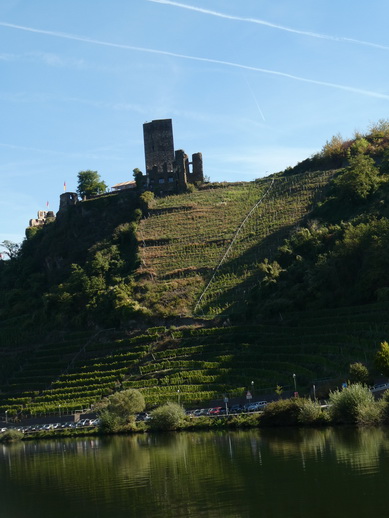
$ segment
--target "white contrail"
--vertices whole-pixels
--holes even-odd
[[[174,57],[182,59],[216,64],[256,72],[282,77],[302,82],[333,88],[358,94],[366,96],[389,100],[389,95],[381,93],[338,84],[334,83],[311,79],[291,74],[242,64],[210,58],[193,56],[166,51],[109,42],[98,40],[83,36],[53,31],[39,29],[2,22],[0,22],[0,26],[31,32],[61,38],[104,46],[117,48],[134,51]]]
[[[266,120],[254,92],[246,76],[245,75],[245,79],[248,87],[251,93],[255,103],[257,107],[261,117],[264,122],[266,122]]]
[[[351,38],[334,36],[310,31],[305,31],[282,25],[270,22],[260,19],[230,15],[220,12],[197,7],[192,5],[184,4],[170,0],[146,0],[150,2],[168,5],[178,7],[213,16],[226,19],[257,24],[284,31],[301,35],[334,41],[341,41],[378,48],[385,50],[389,50],[389,46]]]

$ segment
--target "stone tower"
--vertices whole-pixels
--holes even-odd
[[[173,132],[171,119],[164,119],[162,120],[155,120],[143,125],[146,168],[147,173],[154,170],[155,166],[157,168],[157,172],[161,173],[165,171],[173,171],[174,151]]]
[[[159,194],[165,194],[181,192],[186,190],[188,183],[203,182],[203,175],[202,157],[201,153],[192,154],[192,162],[189,162],[188,157],[183,150],[174,151],[174,147],[172,123],[172,119],[164,119],[160,120],[154,120],[143,125],[145,158],[146,170],[146,188]],[[190,166],[192,166],[192,172]]]

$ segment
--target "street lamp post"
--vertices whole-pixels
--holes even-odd
[[[251,393],[253,397],[254,387],[254,381],[251,381]]]
[[[7,413],[8,415],[8,410],[6,410],[5,413],[5,422],[8,423],[8,416]]]
[[[178,405],[180,405],[180,391],[178,388],[177,392],[178,396]]]
[[[296,394],[294,394],[296,397],[297,391],[296,379],[296,375],[294,372],[293,374],[292,377],[293,375],[294,385],[294,393]]]

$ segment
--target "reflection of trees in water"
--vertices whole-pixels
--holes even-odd
[[[64,506],[70,504],[83,510],[86,506],[112,503],[136,515],[135,511],[142,507],[152,515],[154,506],[168,506],[179,509],[179,515],[195,516],[200,502],[193,502],[193,494],[201,495],[201,506],[210,509],[214,508],[215,495],[223,494],[231,485],[231,467],[239,457],[234,458],[234,453],[244,449],[251,457],[252,443],[238,434],[197,432],[190,433],[150,434],[105,438],[97,438],[29,443],[21,443],[14,447],[7,447],[0,453],[0,463],[5,467],[1,457],[8,457],[12,464],[12,470],[8,470],[7,476],[11,478],[16,490],[29,487],[31,494],[44,488],[48,496],[43,505],[53,505],[55,498],[61,497]],[[233,474],[234,484],[244,485],[244,475],[238,471]],[[144,498],[149,494],[149,502]]]
[[[389,452],[389,430],[379,427],[377,428],[367,428],[338,430],[336,445],[334,449],[338,462],[344,463],[356,470],[373,473],[378,471],[383,452],[387,456]]]
[[[267,430],[262,433],[262,438],[272,453],[285,458],[304,456],[318,460],[326,455],[333,455],[337,462],[347,464],[352,468],[367,471],[373,471],[378,469],[382,452],[389,455],[389,430],[383,427],[369,428],[343,427],[315,429],[274,430],[270,434]]]
[[[221,505],[231,498],[241,499],[241,516],[255,515],[256,498],[263,499],[263,506],[269,506],[269,513],[276,508],[281,512],[288,512],[286,503],[277,498],[270,503],[270,495],[279,488],[293,495],[304,487],[310,487],[311,494],[303,498],[314,501],[323,491],[322,485],[331,480],[328,491],[341,494],[353,470],[363,474],[375,472],[389,455],[389,435],[385,428],[361,429],[340,427],[317,429],[274,429],[227,432],[206,432],[133,435],[129,436],[26,442],[0,447],[0,476],[5,482],[5,502],[13,500],[22,492],[27,508],[30,497],[32,506],[36,494],[45,494],[42,510],[57,504],[59,497],[64,508],[71,505],[79,510],[88,509],[85,518],[92,516],[91,509],[109,509],[111,505],[116,509],[128,511],[128,516],[163,516],[162,509],[170,509],[168,516],[200,516],[199,509],[207,513],[201,516],[222,516],[213,513],[216,498]],[[335,473],[339,474],[339,480],[333,481]]]

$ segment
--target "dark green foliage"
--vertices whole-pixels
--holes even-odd
[[[23,438],[23,433],[15,429],[8,429],[8,430],[0,434],[0,443],[7,443],[19,441]]]
[[[261,416],[260,421],[261,426],[290,426],[299,424],[299,420],[300,410],[302,403],[299,398],[294,398],[290,399],[284,399],[272,402],[267,405],[266,406]]]
[[[374,360],[375,367],[378,372],[386,376],[389,376],[389,344],[387,341],[383,341],[380,345],[379,349],[376,354]]]
[[[349,304],[360,304],[383,299],[389,284],[389,271],[387,267],[389,263],[389,219],[372,217],[363,222],[357,221],[335,225],[313,224],[295,231],[292,235],[278,251],[272,264],[264,262],[259,266],[263,273],[260,288],[256,291],[257,302],[269,314],[275,314],[292,308],[301,309],[308,307],[334,307]]]
[[[183,407],[173,402],[167,402],[167,403],[159,407],[153,411],[151,415],[150,428],[154,430],[169,431],[177,429],[180,425],[185,417],[185,413]]]
[[[1,247],[5,249],[5,252],[3,249],[2,253],[6,254],[11,260],[17,258],[20,252],[20,245],[16,243],[12,242],[8,240],[4,240],[0,245]]]
[[[359,362],[355,362],[355,363],[350,364],[349,375],[349,381],[352,383],[359,383],[365,385],[367,385],[369,381],[369,372],[366,366]]]
[[[104,181],[101,180],[100,176],[97,171],[86,170],[78,173],[78,183],[77,192],[81,198],[89,198],[96,195],[102,194],[107,191],[107,186]]]
[[[145,402],[144,398],[142,394],[139,390],[133,389],[126,389],[126,390],[118,392],[112,395],[108,399],[108,404],[107,409],[111,414],[116,415],[122,419],[126,421],[132,418],[135,414],[143,411],[145,407]]]
[[[382,420],[385,425],[389,424],[389,390],[387,390],[383,393],[382,398]]]
[[[29,314],[24,323],[29,326],[34,325],[35,332],[41,326],[67,326],[92,325],[98,321],[107,326],[118,325],[137,314],[140,307],[133,300],[133,273],[138,264],[138,248],[136,236],[136,226],[141,216],[137,196],[133,193],[121,193],[106,196],[81,203],[60,214],[55,222],[45,226],[37,232],[31,232],[23,243],[15,260],[0,262],[0,288],[4,295],[0,300],[0,318],[8,318],[18,315]]]
[[[336,423],[357,424],[372,424],[377,424],[381,418],[381,408],[374,398],[369,388],[359,383],[357,383],[340,390],[336,390],[330,393],[329,400],[329,413],[332,421]]]
[[[374,159],[369,156],[358,154],[349,159],[350,164],[343,174],[338,177],[335,181],[336,195],[340,201],[348,201],[352,203],[358,203],[365,200],[377,190],[380,181],[379,174],[379,170],[375,165]]]
[[[143,186],[143,175],[142,171],[139,170],[139,168],[135,168],[133,171],[134,181],[135,179],[137,189],[141,189]]]
[[[117,415],[108,411],[107,409],[103,409],[99,414],[100,423],[99,424],[99,429],[102,433],[106,434],[118,432],[123,425],[122,419]]]

